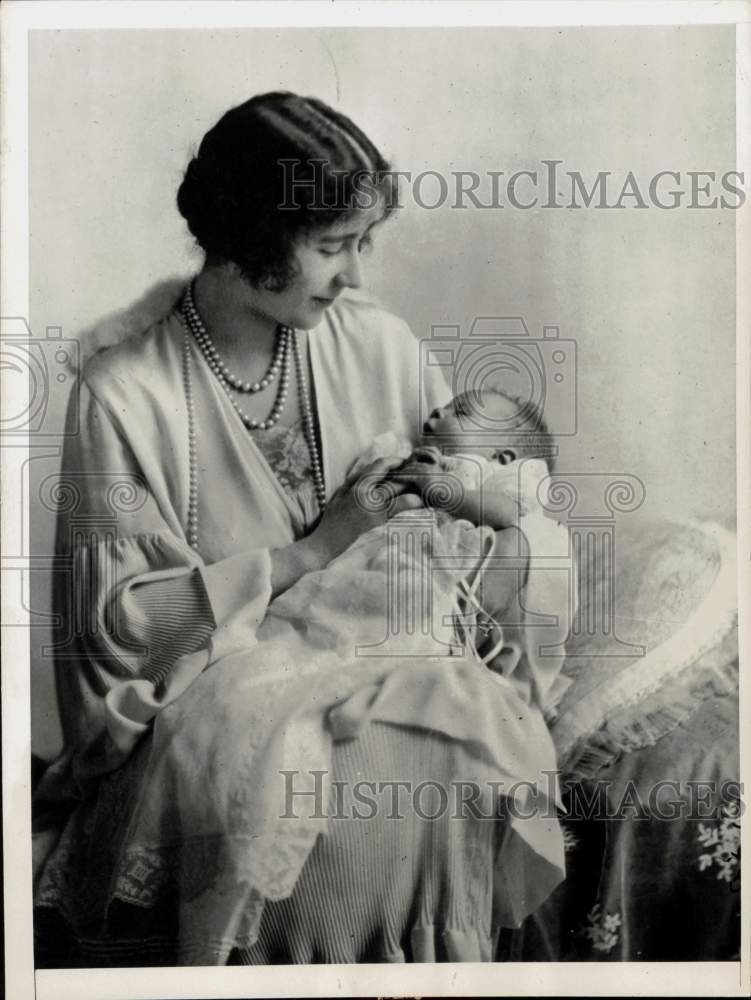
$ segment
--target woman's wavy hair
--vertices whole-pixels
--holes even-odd
[[[392,169],[373,143],[350,119],[318,99],[302,97],[288,92],[272,92],[258,95],[227,112],[204,136],[196,155],[189,164],[177,195],[178,209],[210,262],[233,262],[251,284],[281,291],[293,275],[292,248],[301,235],[346,219],[360,209],[371,207],[381,199],[387,216],[395,205]]]

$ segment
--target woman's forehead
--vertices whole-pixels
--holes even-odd
[[[340,219],[316,228],[314,235],[317,240],[340,241],[347,238],[356,237],[361,237],[370,229],[384,219],[385,211],[385,204],[381,198],[377,203],[371,207],[353,210]]]

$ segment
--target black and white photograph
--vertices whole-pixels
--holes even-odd
[[[749,983],[748,881],[740,873],[746,809],[742,719],[748,719],[748,665],[749,465],[749,6],[744,4],[346,3],[15,3],[3,9],[2,535],[5,942],[9,998],[435,995],[746,995]]]

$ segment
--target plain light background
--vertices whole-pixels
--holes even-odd
[[[353,117],[399,170],[544,171],[541,160],[558,159],[592,183],[598,171],[613,171],[614,192],[630,169],[645,188],[658,170],[735,170],[735,40],[733,27],[607,28],[122,30],[33,32],[30,47],[30,222],[31,326],[38,337],[51,325],[73,338],[103,315],[128,305],[160,278],[191,273],[202,263],[174,203],[182,172],[204,133],[227,108],[265,90],[286,89],[319,97]],[[429,337],[432,324],[468,324],[478,315],[522,316],[535,338],[550,324],[578,343],[578,434],[561,440],[561,471],[627,473],[640,477],[646,488],[645,514],[712,519],[735,525],[735,212],[717,209],[532,210],[424,209],[405,197],[405,207],[381,232],[365,270],[369,288],[382,304],[406,319],[418,337]],[[32,630],[32,732],[35,751],[49,757],[59,744],[50,661],[40,652],[49,635],[43,624]],[[53,522],[32,492],[32,540],[36,556],[52,552]],[[40,572],[32,580],[33,610],[44,613],[49,607],[48,579]],[[32,488],[51,472],[50,461],[33,468]],[[51,400],[52,417],[62,414],[63,392]]]

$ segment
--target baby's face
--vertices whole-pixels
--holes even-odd
[[[472,442],[477,439],[477,430],[472,427],[472,415],[481,416],[485,426],[498,422],[499,428],[511,421],[519,406],[515,402],[497,393],[485,393],[478,402],[468,395],[459,395],[444,407],[435,409],[423,426],[421,445],[441,449],[448,444],[452,451],[460,450],[466,454],[473,454],[490,459],[502,456],[508,461],[516,457],[512,445],[505,445],[501,431],[492,435],[492,444],[482,446]]]

